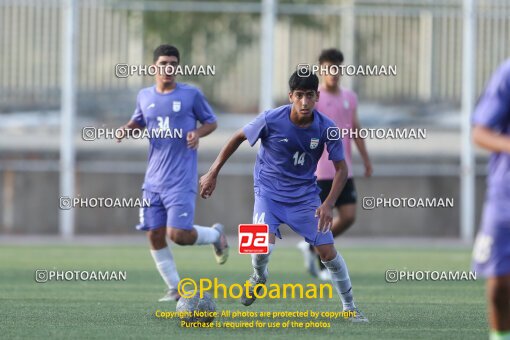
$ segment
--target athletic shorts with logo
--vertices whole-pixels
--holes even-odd
[[[154,230],[163,227],[171,227],[181,229],[190,230],[193,228],[196,194],[195,192],[179,193],[161,193],[143,190],[143,199],[150,200],[150,206],[140,208],[140,224],[136,226],[136,229],[144,231]]]
[[[318,195],[305,201],[288,203],[276,201],[268,197],[262,196],[256,192],[253,216],[253,223],[267,224],[269,227],[269,232],[276,235],[281,239],[282,237],[279,228],[280,224],[286,224],[295,232],[304,238],[306,242],[315,246],[334,243],[331,231],[324,233],[318,231],[318,226],[319,218],[314,216],[316,209],[321,205],[321,201]]]

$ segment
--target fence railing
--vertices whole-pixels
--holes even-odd
[[[184,80],[197,83],[220,111],[243,112],[257,112],[260,98],[261,61],[261,2],[129,1],[79,0],[79,58],[78,79],[79,111],[83,114],[93,112],[98,115],[114,115],[134,107],[134,94],[140,87],[153,83],[150,78],[133,77],[121,79],[115,77],[114,68],[117,63],[150,64],[152,49],[162,41],[184,45],[183,62],[217,64],[217,75],[209,78],[192,77]],[[315,63],[320,50],[327,47],[338,47],[345,53],[347,65],[397,65],[397,76],[370,76],[346,77],[343,82],[357,91],[361,100],[397,104],[404,102],[459,104],[462,80],[461,71],[462,41],[462,0],[425,1],[401,1],[397,0],[375,1],[344,0],[333,4],[295,4],[283,0],[275,6],[277,15],[274,29],[273,86],[272,99],[277,103],[285,101],[288,77],[298,63]],[[61,12],[61,0],[0,0],[0,112],[31,110],[57,109],[60,105]],[[478,94],[496,65],[510,56],[510,2],[498,0],[479,0],[477,4],[476,90]]]

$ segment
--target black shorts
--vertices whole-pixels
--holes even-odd
[[[344,187],[335,204],[336,207],[349,204],[355,204],[357,201],[357,193],[355,187],[353,178],[348,178]],[[333,180],[318,180],[317,183],[321,190],[320,197],[322,203],[328,196],[332,186]]]

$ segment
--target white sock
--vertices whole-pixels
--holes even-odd
[[[169,289],[177,289],[180,280],[170,248],[168,246],[158,250],[151,250],[151,254],[155,262],[157,268],[160,274],[167,285]]]
[[[193,244],[197,245],[201,245],[210,244],[214,243],[218,241],[220,237],[220,233],[215,229],[211,227],[205,227],[197,225],[192,226],[194,227],[197,232],[197,238],[195,243]]]
[[[490,336],[489,340],[510,340],[510,331],[499,331],[491,330],[490,332]]]
[[[332,282],[338,293],[341,299],[343,306],[343,310],[350,310],[355,308],[355,306],[352,291],[352,287],[349,275],[347,266],[344,260],[341,255],[337,253],[336,257],[332,260],[326,262],[322,261],[330,273]]]
[[[268,274],[267,265],[268,267],[269,258],[274,246],[274,244],[269,244],[269,252],[266,254],[253,254],[251,255],[252,259],[252,265],[254,269],[255,274],[260,278],[263,278],[267,280]]]

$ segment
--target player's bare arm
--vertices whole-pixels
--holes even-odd
[[[131,120],[128,123],[120,127],[119,129],[125,132],[129,130],[142,130],[143,128],[142,126],[138,125],[135,121]],[[126,132],[119,137],[122,137],[117,139],[117,143],[120,143],[122,139],[126,136]]]
[[[333,211],[334,205],[344,187],[347,180],[348,169],[345,160],[340,161],[333,161],[336,170],[331,189],[329,195],[319,208],[317,208],[316,215],[319,219],[318,229],[322,232],[327,232],[330,230],[333,218]]]
[[[473,129],[473,139],[476,144],[481,147],[492,152],[501,152],[510,153],[510,138],[504,135],[502,135],[486,127],[480,125],[476,125]]]
[[[368,153],[364,139],[359,137],[359,135],[355,135],[357,136],[353,139],[361,156],[364,164],[365,170],[365,177],[371,177],[373,170],[371,162]],[[353,121],[353,129],[358,131],[361,127],[356,109],[354,112]]]
[[[247,139],[242,129],[236,132],[222,149],[214,162],[207,173],[200,178],[200,194],[202,198],[207,198],[211,196],[215,188],[216,184],[217,177],[221,169],[226,162],[244,141]]]
[[[199,145],[199,139],[208,135],[214,131],[217,127],[217,123],[215,122],[213,123],[207,123],[203,124],[198,128],[196,130],[190,131],[188,132],[186,137],[187,139],[187,144],[188,148],[193,149],[197,149]]]

